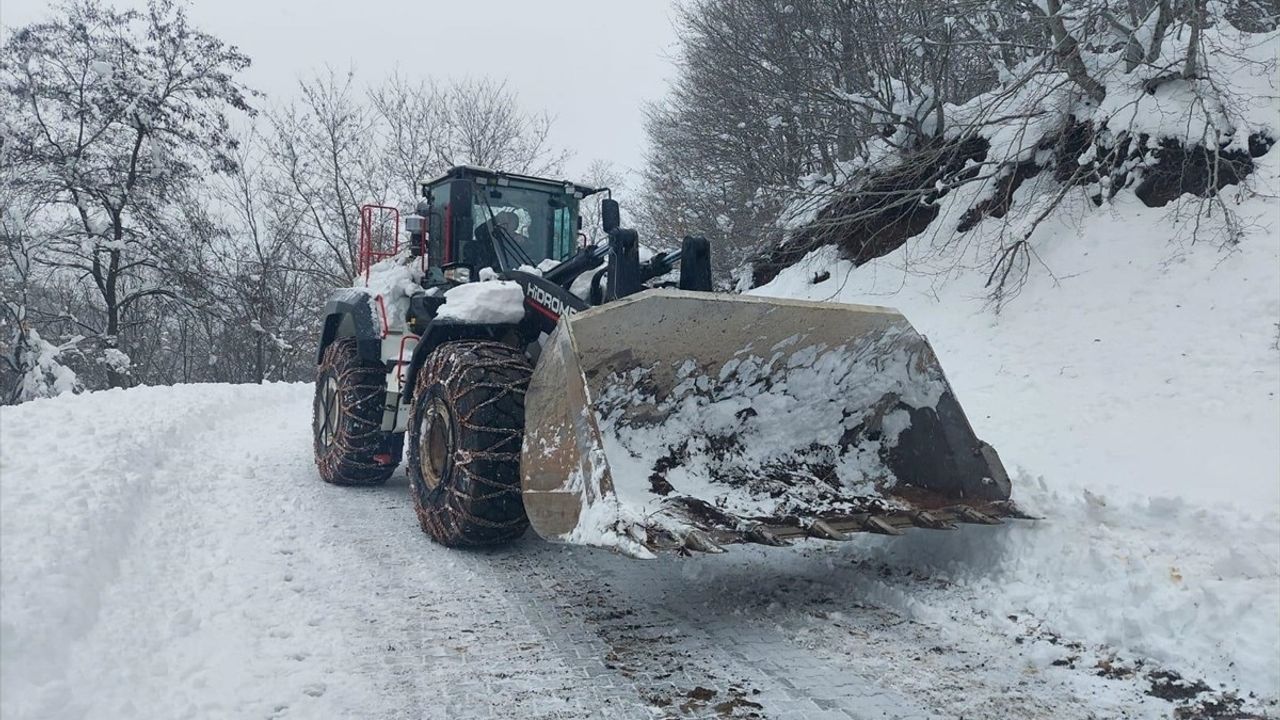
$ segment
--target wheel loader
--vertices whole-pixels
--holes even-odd
[[[897,311],[883,307],[802,301],[713,292],[709,242],[686,236],[675,250],[653,253],[641,247],[636,231],[621,227],[619,206],[606,189],[473,167],[457,167],[421,186],[423,200],[402,221],[396,208],[365,206],[361,211],[360,279],[328,300],[319,348],[313,424],[315,457],[322,480],[339,485],[383,484],[394,472],[406,447],[410,492],[422,529],[435,541],[451,547],[507,543],[530,527],[549,540],[605,547],[638,558],[661,552],[719,552],[732,543],[788,544],[797,538],[845,539],[857,531],[897,535],[909,528],[954,529],[956,523],[993,524],[1022,515],[1010,501],[1010,481],[995,450],[975,436],[928,343]],[[598,195],[604,241],[586,242],[579,209]]]

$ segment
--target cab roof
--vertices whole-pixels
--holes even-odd
[[[607,188],[594,188],[569,181],[544,178],[514,173],[510,173],[477,166],[461,165],[450,168],[444,175],[433,180],[421,182],[421,189],[425,196],[427,189],[448,181],[468,179],[497,184],[505,184],[501,181],[516,181],[521,184],[545,185],[549,189],[554,188],[561,191],[579,193],[582,198],[602,191]]]

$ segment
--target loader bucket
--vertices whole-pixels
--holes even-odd
[[[716,551],[729,542],[786,543],[790,537],[812,536],[839,540],[858,530],[898,535],[906,527],[950,528],[954,522],[999,523],[999,517],[1019,514],[1009,502],[1010,481],[995,451],[975,436],[929,344],[896,310],[880,307],[653,289],[563,318],[543,349],[527,391],[522,473],[523,501],[533,528],[545,539],[607,547],[642,558],[657,550]]]

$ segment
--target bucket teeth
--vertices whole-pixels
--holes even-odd
[[[770,546],[788,546],[790,543],[780,538],[768,529],[762,526],[757,526],[748,530],[745,536],[748,541]]]
[[[926,511],[918,511],[910,515],[913,524],[922,527],[930,529],[947,530],[956,530],[956,526]]]
[[[684,546],[688,550],[713,554],[724,553],[725,549],[716,543],[705,533],[699,530],[693,529],[686,533],[683,538]]]
[[[866,531],[878,534],[891,535],[901,535],[905,533],[895,527],[882,517],[874,515],[869,515],[862,523],[863,527]]]
[[[1026,513],[1011,500],[992,503],[992,508],[997,510],[1001,516],[1018,519],[1037,520],[1042,518]]]
[[[979,511],[969,506],[960,506],[952,510],[962,521],[970,523],[990,525],[996,525],[1003,524],[999,518]]]
[[[841,541],[849,540],[848,535],[836,529],[826,522],[820,519],[814,519],[807,527],[808,534],[813,537],[830,540]]]

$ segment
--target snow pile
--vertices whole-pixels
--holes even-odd
[[[435,317],[459,322],[484,324],[499,323],[519,323],[524,317],[524,296],[520,284],[510,281],[486,280],[459,285],[445,292],[445,303],[439,309]]]
[[[412,524],[367,495],[349,508],[336,508],[345,498],[316,479],[309,435],[310,385],[201,385],[112,390],[40,400],[0,409],[0,714],[15,720],[77,720],[85,718],[224,718],[393,716],[405,700],[385,700],[386,689],[364,664],[385,662],[388,639],[369,644],[369,597],[387,593],[386,568],[352,550],[353,512],[365,507],[413,540],[423,539]],[[351,583],[374,580],[354,604]],[[387,538],[389,533],[364,526],[363,535]],[[340,525],[346,529],[332,539],[323,533]]]
[[[1128,661],[1144,657],[1193,678],[1257,694],[1266,703],[1280,698],[1280,671],[1277,667],[1280,551],[1276,516],[1242,514],[1173,497],[1126,499],[1053,489],[1048,478],[1023,473],[1014,478],[1016,498],[1044,517],[1033,523],[1018,522],[992,528],[970,526],[941,538],[931,533],[912,533],[889,541],[866,537],[853,552],[871,565],[885,564],[902,573],[918,573],[948,585],[935,591],[906,590],[887,582],[866,590],[877,604],[899,608],[911,617],[941,622],[960,613],[991,629],[1017,635],[1050,634],[1087,643],[1090,653]]]
[[[100,362],[112,371],[122,375],[126,375],[130,373],[132,366],[132,360],[127,354],[116,348],[105,348],[102,353]]]
[[[382,260],[371,265],[366,276],[360,278],[351,290],[375,299],[371,304],[375,308],[372,312],[383,315],[375,326],[396,329],[403,328],[412,296],[421,290],[420,282],[423,276],[422,259],[411,255],[407,247],[394,256]],[[382,305],[376,302],[376,298],[382,298]]]
[[[99,622],[99,610],[120,571],[120,560],[152,498],[174,491],[173,485],[187,481],[188,472],[178,465],[162,472],[162,465],[191,447],[189,433],[225,416],[233,400],[263,393],[253,385],[239,387],[194,385],[159,388],[117,389],[64,398],[37,400],[15,407],[0,408],[0,570],[0,676],[3,680],[4,717],[69,717],[73,688],[85,678],[64,676],[80,644]],[[171,531],[189,542],[186,525],[175,525]],[[239,404],[246,412],[260,405],[256,401]],[[181,624],[180,616],[166,619]]]
[[[902,507],[889,493],[898,482],[882,459],[882,451],[892,448],[909,422],[906,411],[892,408],[899,402],[913,408],[935,407],[946,386],[937,369],[915,370],[921,352],[915,334],[892,332],[855,339],[831,348],[800,333],[756,348],[757,336],[724,364],[682,358],[668,380],[657,367],[639,367],[606,377],[594,405],[616,492],[631,514],[647,517],[681,537],[688,523],[738,528],[762,519],[856,512]],[[689,498],[715,507],[711,517],[687,517]]]
[[[1258,157],[1247,187],[1229,186],[1220,195],[1235,221],[1190,194],[1162,208],[1149,207],[1132,194],[1117,194],[1099,209],[1080,195],[1069,195],[1028,241],[1038,266],[997,315],[990,304],[981,248],[999,240],[1001,228],[982,222],[958,245],[937,246],[927,235],[909,239],[901,249],[854,269],[830,247],[819,249],[754,294],[896,306],[929,338],[977,434],[995,446],[1015,476],[1013,498],[1045,520],[990,530],[972,527],[948,536],[919,533],[892,544],[871,540],[870,559],[911,566],[952,583],[948,591],[929,597],[885,595],[884,600],[920,617],[974,613],[993,627],[1034,620],[1049,630],[1167,662],[1175,668],[1276,699],[1280,691],[1280,454],[1280,215],[1273,199],[1280,194],[1280,152]],[[957,218],[965,205],[950,203],[957,193],[942,199],[940,217]],[[1252,116],[1279,116],[1274,93]],[[1014,194],[1014,206],[1034,202],[1036,195],[1025,185]],[[1233,233],[1239,244],[1194,242]]]

